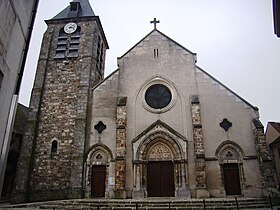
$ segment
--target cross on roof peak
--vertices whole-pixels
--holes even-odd
[[[154,24],[154,29],[157,29],[156,26],[157,23],[161,23],[160,22],[158,19],[157,21],[155,17],[152,22],[151,20],[150,23],[153,24]]]

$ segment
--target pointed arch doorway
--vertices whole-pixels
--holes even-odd
[[[158,120],[140,134],[132,141],[133,145],[133,185],[132,198],[136,198],[136,199],[148,197],[167,197],[190,198],[190,192],[188,188],[187,177],[187,162],[186,158],[187,154],[187,139],[174,130],[166,124]]]
[[[147,165],[147,191],[148,197],[175,197],[175,186],[174,173],[173,154],[169,146],[164,143],[159,139],[158,142],[153,144],[148,150],[147,155],[148,162]]]
[[[114,190],[110,188],[109,183],[109,178],[114,176],[113,172],[109,169],[112,167],[111,162],[113,156],[111,150],[106,146],[102,144],[98,143],[99,144],[92,145],[89,149],[87,153],[85,176],[84,188],[85,198],[105,198],[103,197],[109,198],[110,194]]]
[[[217,158],[218,156],[221,172],[221,179],[224,190],[225,195],[228,196],[243,195],[243,193],[242,189],[244,189],[244,181],[242,181],[246,178],[244,176],[242,167],[243,165],[242,161],[244,156],[244,153],[242,149],[239,145],[232,141],[228,141],[230,140],[224,142],[217,148],[216,153]]]

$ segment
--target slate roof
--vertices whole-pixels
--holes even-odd
[[[266,132],[266,136],[267,136],[271,129],[269,126],[269,125],[278,132],[278,137],[276,138],[275,136],[275,139],[267,139],[271,148],[272,147],[275,145],[279,144],[280,142],[280,122],[268,122]]]
[[[269,122],[270,125],[274,128],[280,133],[280,123],[276,122]]]
[[[280,137],[279,137],[270,143],[269,144],[272,148],[274,145],[278,145],[280,142]]]
[[[70,4],[73,2],[79,2],[81,7],[81,8],[75,17],[90,17],[95,16],[95,15],[88,0],[73,0]],[[55,20],[62,19],[73,18],[71,15],[69,18],[70,11],[70,5],[67,7],[62,11],[50,20]]]
[[[154,29],[143,38],[138,42],[131,48],[125,53],[121,56],[117,58],[120,59],[124,57],[125,56],[138,45],[149,36],[154,32],[156,31],[157,32],[163,36],[167,39],[179,46],[183,49],[190,53],[191,54],[196,55],[196,53],[194,53],[178,43],[163,33],[161,32],[157,29]]]

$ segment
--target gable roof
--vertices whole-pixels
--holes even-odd
[[[93,90],[94,90],[104,83],[104,82],[114,75],[116,73],[120,70],[118,69],[117,69],[111,73],[105,78],[95,85],[92,89]]]
[[[79,17],[90,17],[95,16],[95,15],[88,0],[73,0],[68,7],[67,7],[58,14],[51,19],[52,20],[64,19],[68,18]],[[80,4],[80,8],[77,13],[73,17],[71,14],[70,8],[72,3],[78,3]]]
[[[267,124],[265,133],[266,139],[269,145],[272,147],[277,144],[280,143],[280,122],[268,122]]]
[[[168,40],[172,42],[188,52],[194,55],[196,55],[196,53],[194,53],[178,43],[163,33],[156,29],[154,29],[143,38],[138,42],[131,48],[125,53],[120,57],[117,58],[120,59],[124,57],[126,55],[131,51],[144,40],[153,33],[156,32],[157,32],[163,36]]]
[[[279,135],[280,133],[280,123],[278,122],[268,122],[274,129],[278,131]]]
[[[215,83],[219,85],[226,90],[232,95],[233,95],[248,106],[252,108],[253,110],[257,111],[259,110],[258,107],[254,106],[243,98],[236,93],[221,82],[215,78],[207,72],[198,66],[196,64],[196,70],[198,70],[204,74],[208,77],[212,79]],[[263,126],[260,121],[259,123],[261,124],[262,128]]]
[[[238,100],[239,101],[241,101],[248,106],[254,110],[257,111],[259,110],[258,107],[254,106],[236,93],[229,88],[221,82],[215,78],[211,75],[201,68],[199,66],[195,65],[196,69],[197,70],[201,72],[205,75],[210,78],[217,84],[228,91],[230,94],[235,96]],[[130,49],[120,57],[117,58],[120,59],[124,57],[129,53],[138,45],[153,33],[157,32],[168,40],[172,42],[176,45],[180,47],[184,50],[193,55],[196,57],[196,53],[194,53],[178,43],[163,33],[156,29],[154,29],[143,38],[138,42]],[[195,61],[196,63],[196,60]]]
[[[277,145],[280,143],[280,137],[279,137],[270,143],[269,144],[270,147],[274,147],[272,146]]]

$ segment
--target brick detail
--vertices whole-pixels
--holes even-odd
[[[275,187],[275,184],[273,176],[273,175],[272,154],[268,146],[265,136],[263,127],[259,126],[257,126],[254,130],[255,140],[257,152],[258,159],[261,175],[261,182],[263,187],[266,188]]]
[[[203,138],[202,127],[198,127],[200,128],[194,126],[193,131],[194,142],[195,156],[199,158],[206,156],[204,155],[204,151]]]
[[[196,158],[195,164],[196,170],[196,180],[197,188],[202,189],[206,189],[206,172],[205,167],[206,167],[205,163],[205,159],[201,158]]]
[[[127,124],[126,111],[126,98],[119,98],[118,101],[117,110],[117,114],[116,125],[117,123],[116,130],[116,152],[115,173],[115,183],[116,197],[120,198],[124,198],[125,196],[125,177],[126,165],[125,161],[126,149],[126,128]]]
[[[196,180],[196,184],[198,189],[206,189],[206,178],[205,159],[205,155],[203,141],[203,135],[201,121],[201,117],[199,100],[198,96],[193,96],[191,99],[191,112],[193,128],[194,151],[195,159]]]
[[[117,128],[116,133],[116,157],[119,158],[124,158],[125,156],[126,150],[125,152],[126,148],[126,141],[125,143],[126,137],[126,129],[124,128]]]
[[[117,161],[116,159],[115,170],[115,189],[118,190],[124,190],[125,188],[125,172],[126,168],[124,167],[126,167],[125,160],[122,160],[118,159]]]

